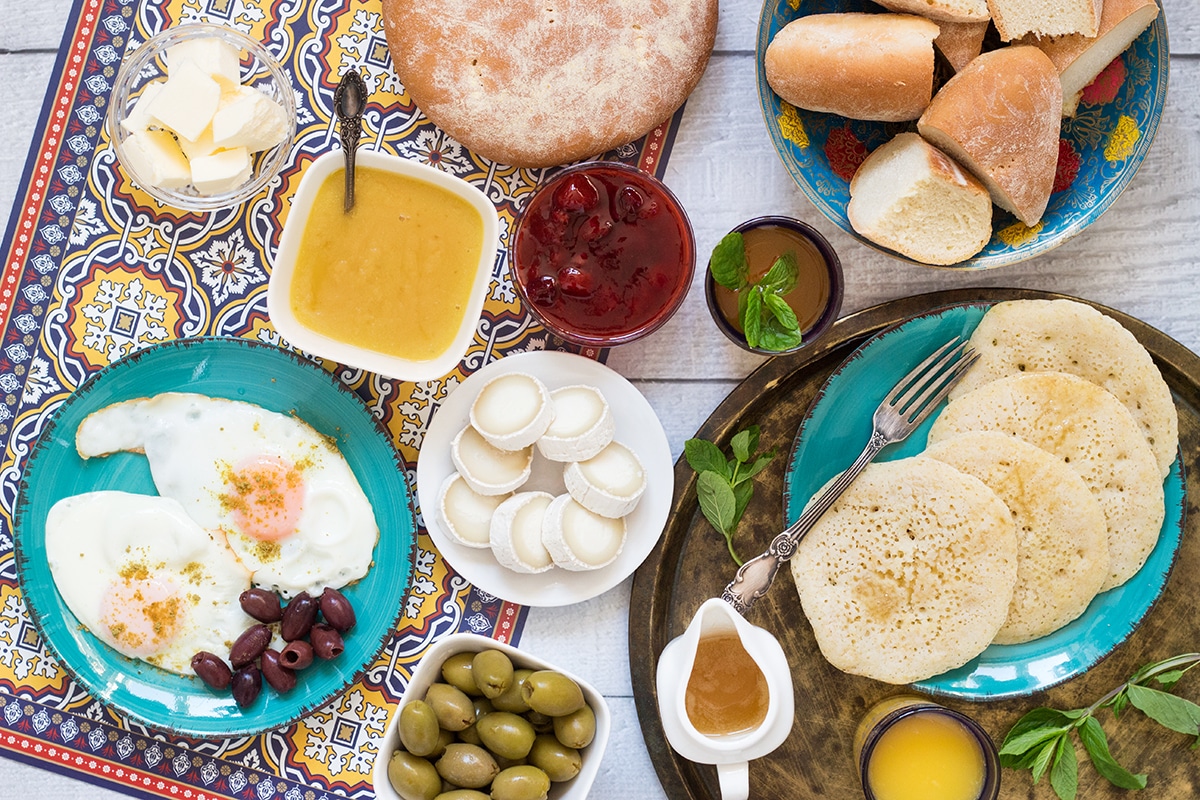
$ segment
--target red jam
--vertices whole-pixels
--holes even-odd
[[[688,290],[694,265],[694,242],[686,215],[673,196],[651,176],[622,164],[594,164],[566,171],[534,195],[516,230],[512,256],[516,283],[534,314],[556,333],[578,343],[604,345],[621,343],[653,331],[670,317]]]

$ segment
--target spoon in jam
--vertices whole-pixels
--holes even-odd
[[[344,212],[349,213],[354,206],[355,172],[355,153],[361,134],[361,123],[368,93],[365,83],[360,74],[352,67],[343,76],[335,92],[334,99],[335,110],[338,120],[341,142],[345,160],[345,179]]]

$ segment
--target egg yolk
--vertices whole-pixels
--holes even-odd
[[[223,509],[230,514],[234,523],[244,535],[262,542],[276,542],[292,534],[295,530],[303,510],[305,483],[301,464],[294,464],[277,455],[258,455],[247,459],[230,469],[224,475],[226,490],[220,498]]]
[[[101,621],[112,640],[124,652],[141,658],[145,658],[163,650],[178,634],[187,617],[187,606],[173,582],[168,579],[125,577],[111,582],[102,602]]]

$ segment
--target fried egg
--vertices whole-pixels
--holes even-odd
[[[100,490],[58,500],[47,515],[45,540],[50,570],[60,595],[75,617],[97,637],[125,655],[180,674],[191,675],[190,659],[199,650],[227,654],[235,636],[255,622],[239,607],[239,594],[250,587],[250,573],[223,543],[196,524],[176,501],[168,498]]]
[[[338,588],[367,574],[378,533],[372,506],[334,442],[299,419],[243,402],[186,393],[167,393],[110,405],[89,415],[76,431],[76,448],[83,459],[122,451],[144,452],[159,494],[176,500],[200,527],[222,534],[238,558],[251,570],[254,584],[290,597],[304,590],[314,595],[327,586]]]

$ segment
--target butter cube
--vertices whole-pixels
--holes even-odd
[[[218,151],[210,155],[199,156],[191,160],[191,183],[198,192],[205,195],[214,195],[231,191],[239,187],[251,177],[252,167],[249,150],[243,147]]]
[[[210,123],[196,140],[192,140],[180,137],[178,141],[179,146],[189,160],[202,156],[210,155],[219,149],[213,141],[212,128]]]
[[[166,56],[168,71],[172,72],[187,61],[191,61],[202,71],[226,88],[232,89],[240,85],[240,50],[222,39],[214,37],[190,39],[179,43],[167,49]]]
[[[192,141],[198,140],[217,110],[221,96],[221,86],[192,61],[185,61],[171,70],[168,79],[163,87],[151,100],[148,110],[153,119],[159,124]]]
[[[244,147],[253,152],[269,149],[284,139],[288,130],[287,116],[282,106],[264,93],[251,87],[239,87],[236,92],[226,93],[212,121],[213,140],[217,147],[223,148]]]
[[[124,141],[123,150],[127,165],[138,181],[166,189],[180,188],[190,183],[192,179],[189,163],[172,135],[164,130],[145,130],[136,132]]]
[[[160,80],[149,83],[145,86],[132,108],[120,123],[122,129],[131,134],[148,130],[153,123],[153,119],[148,110],[152,100],[163,88],[165,81]]]

